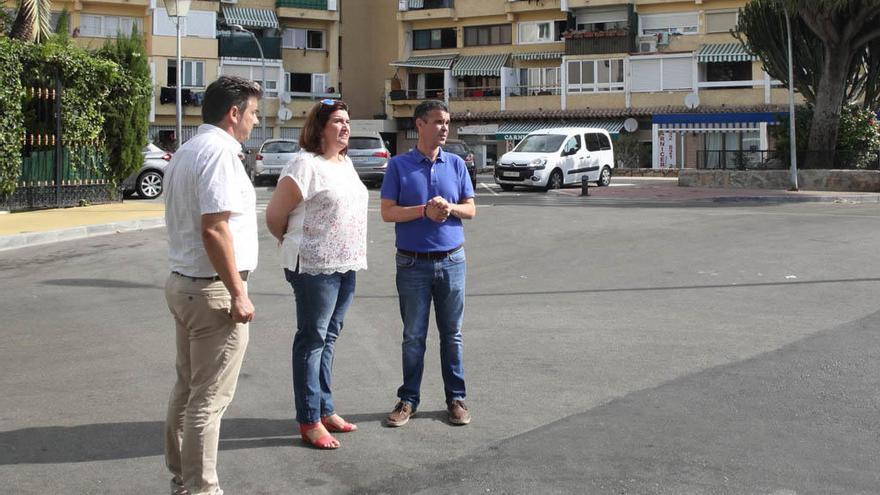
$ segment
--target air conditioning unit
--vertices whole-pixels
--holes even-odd
[[[659,33],[657,39],[657,45],[669,45],[669,42],[670,36],[668,32],[663,32],[665,33]]]
[[[657,37],[652,35],[650,36],[642,36],[638,37],[638,52],[657,52]]]

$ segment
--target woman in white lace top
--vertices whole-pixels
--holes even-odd
[[[302,150],[284,168],[266,211],[266,220],[269,230],[281,243],[282,264],[286,278],[293,288],[296,305],[297,329],[292,346],[293,396],[302,441],[321,449],[336,449],[340,444],[331,433],[355,431],[357,427],[336,414],[331,389],[331,373],[335,343],[343,326],[343,319],[354,294],[357,270],[367,269],[366,240],[368,193],[346,153],[350,131],[350,123],[347,104],[338,100],[321,100],[308,114],[299,140]]]

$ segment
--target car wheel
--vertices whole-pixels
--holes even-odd
[[[596,182],[597,186],[603,187],[609,185],[611,181],[611,172],[609,167],[605,166],[600,173],[598,180]]]
[[[508,192],[513,190],[514,188],[514,186],[510,184],[499,184],[499,185],[502,190],[502,191],[506,191]]]
[[[139,197],[147,199],[152,199],[157,197],[162,193],[163,185],[163,177],[161,173],[153,170],[148,170],[139,176],[136,183],[136,189]]]
[[[548,180],[545,190],[556,189],[560,189],[563,185],[563,177],[561,172],[559,169],[555,169],[551,174]]]

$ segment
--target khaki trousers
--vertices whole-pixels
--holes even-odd
[[[216,469],[221,417],[233,398],[249,335],[248,324],[235,324],[230,317],[231,297],[221,281],[197,280],[171,273],[165,285],[166,302],[176,322],[176,366],[177,378],[170,397],[165,426],[165,453],[166,465],[176,479],[181,479],[192,495],[203,494],[221,494]]]

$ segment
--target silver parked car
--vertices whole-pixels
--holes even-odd
[[[290,139],[285,139],[269,139],[263,142],[255,158],[255,162],[253,174],[253,181],[255,185],[266,179],[273,179],[277,181],[279,175],[283,168],[293,157],[293,155],[300,151],[300,147],[297,141]]]
[[[352,132],[349,138],[348,154],[362,182],[382,185],[390,154],[378,132],[364,133]]]
[[[163,188],[163,179],[165,168],[172,157],[172,153],[167,152],[150,142],[143,150],[144,162],[141,168],[136,172],[124,180],[122,185],[124,196],[130,196],[135,193],[141,198],[148,199],[152,199],[161,195]]]

